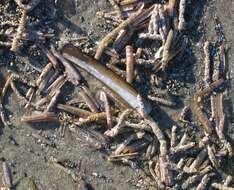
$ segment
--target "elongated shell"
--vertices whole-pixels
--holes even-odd
[[[65,45],[62,51],[63,56],[67,59],[72,62],[77,66],[95,77],[105,85],[116,94],[118,95],[121,100],[125,102],[132,108],[136,110],[143,116],[144,116],[148,115],[150,111],[150,107],[143,99],[140,95],[131,85],[126,82],[116,74],[106,67],[102,65],[96,60],[89,56],[83,53],[77,48],[71,45]]]

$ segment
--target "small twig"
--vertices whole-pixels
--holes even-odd
[[[229,186],[233,179],[234,178],[230,175],[228,175],[225,180],[223,185],[225,186]]]
[[[107,158],[109,162],[110,161],[118,161],[123,159],[124,158],[131,159],[137,157],[139,153],[137,152],[132,152],[134,153],[129,153],[117,155],[112,155]]]
[[[114,137],[114,136],[118,135],[118,134],[120,130],[125,124],[125,122],[124,122],[126,118],[131,112],[133,110],[127,109],[119,116],[118,123],[111,129],[106,131],[104,134],[110,137]]]
[[[183,158],[181,158],[178,163],[177,162],[176,168],[180,170],[183,168],[186,163],[186,160]]]
[[[41,73],[38,78],[36,82],[37,86],[41,85],[40,84],[48,74],[51,70],[53,66],[53,65],[50,61],[43,69],[41,72]]]
[[[97,14],[96,15],[98,18],[105,19],[107,22],[112,21],[111,25],[112,24],[118,24],[122,21],[119,17],[118,15],[118,11],[113,11],[109,12],[103,11],[99,11],[95,13]],[[126,19],[128,15],[126,14],[121,15],[123,16],[123,19]]]
[[[6,114],[4,110],[3,104],[1,102],[0,107],[0,112],[1,122],[2,122],[4,126],[8,127],[12,125],[10,121],[7,119]]]
[[[207,173],[206,175],[204,175],[201,181],[198,185],[196,189],[197,190],[205,190],[210,180],[210,177]]]
[[[53,121],[57,122],[58,120],[58,119],[55,113],[49,112],[37,112],[29,116],[23,116],[21,119],[22,122],[46,122]]]
[[[55,56],[56,56],[64,66],[65,68],[65,72],[67,76],[67,80],[71,82],[76,86],[80,85],[81,75],[77,69],[78,68],[76,68],[69,62],[58,52],[53,48],[52,47],[52,51],[54,55]]]
[[[213,72],[212,79],[213,81],[217,80],[221,77],[225,77],[222,75],[224,75],[226,62],[225,57],[225,50],[223,42],[219,48],[219,52],[218,52],[216,60],[214,61]]]
[[[155,138],[155,140],[152,141],[154,142],[151,142],[148,146],[146,151],[145,156],[147,159],[150,159],[154,157],[158,149],[158,142]]]
[[[165,12],[166,14],[166,10],[164,9],[164,5],[163,7],[160,3],[158,6],[159,12],[159,14],[161,26],[159,30],[159,34],[161,29],[162,33],[162,39],[164,43],[165,41],[166,37],[167,39],[168,33],[168,29],[169,31],[168,26],[168,21]]]
[[[10,75],[7,79],[2,89],[2,93],[0,99],[0,114],[1,120],[4,126],[8,127],[12,125],[10,121],[7,119],[4,106],[3,102],[5,97],[6,93],[10,86],[10,84],[13,78],[13,74],[10,74]]]
[[[143,132],[140,132],[132,134],[128,137],[119,145],[118,146],[114,152],[113,155],[119,155],[121,152],[122,154],[122,152],[129,143],[130,145],[130,142],[134,140],[141,139],[144,135],[144,133]]]
[[[33,87],[29,88],[29,89],[26,94],[26,98],[28,101],[28,102],[25,106],[25,108],[28,108],[29,107],[31,103],[36,90],[34,89],[36,88]]]
[[[46,112],[48,112],[52,111],[55,107],[59,96],[61,91],[62,90],[58,89],[55,91],[55,93],[51,99],[51,100],[46,109]]]
[[[168,64],[170,55],[170,51],[173,40],[173,36],[174,38],[173,34],[174,34],[172,29],[171,29],[168,34],[164,47],[162,57],[161,65],[161,69],[164,71]]]
[[[139,38],[141,38],[145,39],[145,38],[153,40],[160,40],[164,41],[165,40],[164,37],[165,39],[164,35],[162,40],[162,36],[159,34],[160,24],[161,19],[160,21],[159,11],[159,7],[157,3],[156,5],[155,3],[154,8],[152,11],[152,13],[148,27],[148,33],[141,33],[139,34]]]
[[[219,190],[234,190],[234,188],[232,187],[227,187],[219,183],[212,183],[211,186]]]
[[[207,151],[209,159],[214,168],[218,169],[219,168],[219,164],[215,156],[215,154],[213,149],[214,148],[209,145],[207,145]]]
[[[91,115],[90,114],[87,118],[80,120],[82,121],[76,122],[74,123],[79,126],[87,125],[91,123],[98,122],[106,120],[106,112],[101,112],[99,113],[95,113]]]
[[[131,84],[133,82],[135,73],[135,59],[133,53],[133,47],[129,45],[127,45],[126,48],[126,81]]]
[[[170,100],[169,100],[162,98],[157,97],[149,95],[148,94],[148,98],[153,101],[155,101],[160,104],[166,106],[170,107],[174,107],[175,105],[175,103]]]
[[[187,140],[188,136],[187,132],[184,132],[184,134],[181,139],[179,143],[179,146],[184,145],[188,139]]]
[[[209,45],[209,41],[206,41],[204,45],[203,52],[204,50],[204,66],[205,64],[204,69],[204,79],[205,87],[209,86],[209,85],[211,81],[210,75],[211,77],[210,69],[211,65],[210,64],[210,56]]]
[[[57,108],[66,112],[76,115],[76,116],[85,118],[93,114],[93,113],[79,108],[72,106],[64,104],[57,104]]]
[[[189,106],[185,106],[181,112],[179,116],[178,120],[182,122],[187,123],[188,121],[187,117],[189,112],[190,112],[190,107]]]
[[[207,150],[204,148],[205,149],[201,150],[197,157],[190,166],[189,169],[190,172],[196,172],[199,168],[207,155]]]
[[[124,29],[126,30],[121,30],[116,38],[115,42],[113,43],[113,47],[116,51],[117,52],[121,52],[123,48],[127,45],[125,44],[128,44],[132,37],[135,31],[134,29]]]
[[[7,189],[11,190],[13,187],[13,179],[11,170],[9,166],[6,161],[3,161],[2,164],[2,168],[3,172],[4,182],[6,183]]]
[[[134,129],[143,130],[150,132],[152,132],[152,130],[150,126],[148,125],[143,121],[142,121],[139,123],[130,123],[129,121],[125,121],[126,128],[127,127],[129,127]]]
[[[0,41],[0,47],[10,48],[12,45],[12,43],[10,42],[4,42]]]
[[[171,147],[175,147],[176,146],[177,134],[176,135],[177,126],[175,125],[172,126],[171,135],[171,142],[170,143]]]
[[[185,20],[184,16],[186,7],[186,0],[180,0],[179,7],[179,13],[178,22],[179,20],[178,25],[178,30],[181,31],[185,29]]]
[[[105,119],[107,119],[107,123],[108,129],[111,129],[113,127],[112,114],[110,103],[106,93],[107,92],[101,91],[100,95],[100,99],[103,101],[106,114],[107,118]]]
[[[170,170],[170,164],[168,156],[167,143],[165,139],[165,137],[161,130],[152,117],[148,116],[146,119],[146,121],[151,127],[153,132],[157,138],[160,144],[160,158],[159,156],[160,164],[160,169],[162,181],[168,186],[170,186],[173,182],[172,178],[172,174]]]
[[[59,66],[58,61],[56,57],[53,53],[53,52],[49,51],[45,46],[40,43],[36,43],[37,45],[47,57],[49,61],[50,61],[54,68],[55,69],[59,69],[58,66],[58,64]],[[54,50],[54,47],[52,47],[52,51]]]
[[[161,36],[158,34],[153,34],[145,33],[141,33],[140,35],[139,33],[139,38],[144,39],[157,40],[161,40]]]
[[[117,2],[114,0],[109,0],[110,3],[116,11],[118,15],[118,16],[121,20],[123,18],[121,9]]]
[[[183,145],[179,145],[175,147],[171,148],[171,152],[173,153],[184,152],[194,147],[196,144],[195,142],[191,142]]]
[[[17,32],[12,42],[11,51],[15,51],[14,52],[18,51],[20,46],[19,44],[22,37],[22,35],[25,30],[27,19],[27,12],[24,10],[23,10],[20,22],[19,21],[19,26],[17,30]]]
[[[47,89],[45,89],[45,93],[47,93],[49,97],[53,96],[53,95],[56,90],[57,89],[61,88],[66,81],[66,79],[65,75],[59,75],[54,81],[53,83],[49,85]]]
[[[124,21],[116,28],[104,37],[99,44],[96,51],[95,58],[95,59],[99,60],[101,57],[104,50],[108,45],[110,43],[111,43],[118,34],[120,31],[120,30],[124,29],[130,25],[136,18],[137,17],[142,14],[143,10],[143,7],[141,7],[137,12],[131,15],[128,19]]]
[[[159,8],[157,4],[155,4],[155,6],[152,12],[152,13],[149,24],[148,29],[148,33],[151,34],[159,34],[160,20],[159,12]]]
[[[156,173],[153,169],[153,161],[150,161],[148,162],[150,174],[152,175],[157,184],[160,189],[164,189],[165,187],[165,186],[161,181],[159,175],[158,177]]]
[[[202,107],[201,105],[202,97],[206,96],[213,92],[213,90],[221,85],[224,81],[222,78],[212,83],[207,87],[203,90],[202,90],[195,94],[194,101],[194,106],[195,114],[196,114],[198,119],[202,125],[201,125],[208,134],[212,134],[213,130],[212,130],[210,122],[206,115],[202,112]]]
[[[188,177],[187,180],[185,180],[181,186],[182,189],[189,189],[187,188],[196,182],[200,180],[201,176],[202,175],[196,174],[195,175]]]
[[[83,86],[80,89],[80,90],[79,94],[88,106],[92,112],[97,113],[98,111],[98,107],[99,107],[96,100],[95,99],[87,87]]]
[[[172,18],[173,17],[175,13],[174,14],[175,11],[177,0],[169,0],[168,3],[167,7],[167,11],[170,17]]]

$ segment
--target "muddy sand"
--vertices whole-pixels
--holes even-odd
[[[14,189],[19,190],[29,189],[28,185],[30,176],[38,185],[38,189],[55,190],[68,190],[77,189],[77,185],[72,178],[51,163],[50,158],[69,159],[73,164],[80,165],[79,169],[75,168],[89,185],[89,189],[102,190],[112,190],[155,189],[145,179],[140,168],[142,165],[141,161],[137,162],[135,167],[125,163],[108,162],[105,153],[91,148],[68,130],[61,137],[61,127],[55,123],[32,125],[21,121],[22,116],[28,113],[28,109],[24,108],[16,95],[9,90],[5,98],[4,103],[9,119],[13,123],[12,128],[0,126],[0,157],[5,159],[12,170]],[[234,94],[234,52],[233,48],[234,10],[234,2],[230,0],[214,0],[210,1],[198,0],[187,0],[185,15],[186,21],[193,20],[188,24],[188,28],[185,32],[189,40],[187,48],[182,59],[178,60],[170,66],[166,85],[173,95],[179,105],[173,108],[161,106],[153,111],[161,129],[169,130],[176,121],[176,117],[185,105],[191,105],[195,92],[202,86],[204,69],[203,60],[203,50],[204,42],[208,40],[214,45],[217,39],[215,16],[219,18],[226,40],[225,39],[227,70],[227,88],[224,102],[226,117],[227,136],[233,147],[234,137],[234,114],[233,110]],[[88,36],[90,42],[82,44],[78,42],[72,42],[94,57],[96,45],[113,27],[96,16],[97,11],[104,10],[108,12],[113,9],[107,0],[59,0],[55,2],[51,0],[47,1],[42,0],[40,4],[29,14],[29,23],[35,23],[30,26],[45,33],[51,32],[55,35],[44,45],[49,49],[52,43],[59,46],[66,43],[66,39]],[[19,53],[15,53],[6,48],[0,48],[1,89],[10,69],[30,78],[35,79],[39,74],[31,65],[42,68],[48,63],[48,58],[32,43],[28,43]],[[1,22],[8,20],[18,22],[21,14],[20,10],[13,0],[1,0],[0,5],[0,18]],[[85,78],[91,87],[91,91],[97,95],[102,85],[92,77],[84,73]],[[65,95],[61,98],[61,102],[65,102],[78,92],[68,85]],[[233,157],[222,165],[231,176],[234,172]],[[41,133],[50,142],[47,144],[42,142],[31,135]],[[189,130],[192,137],[196,134],[203,136],[198,126],[195,130]],[[139,83],[135,83],[135,87],[144,93],[146,89]],[[4,173],[0,168],[0,179]],[[195,189],[195,185],[187,189]],[[193,122],[197,122],[194,118]]]

